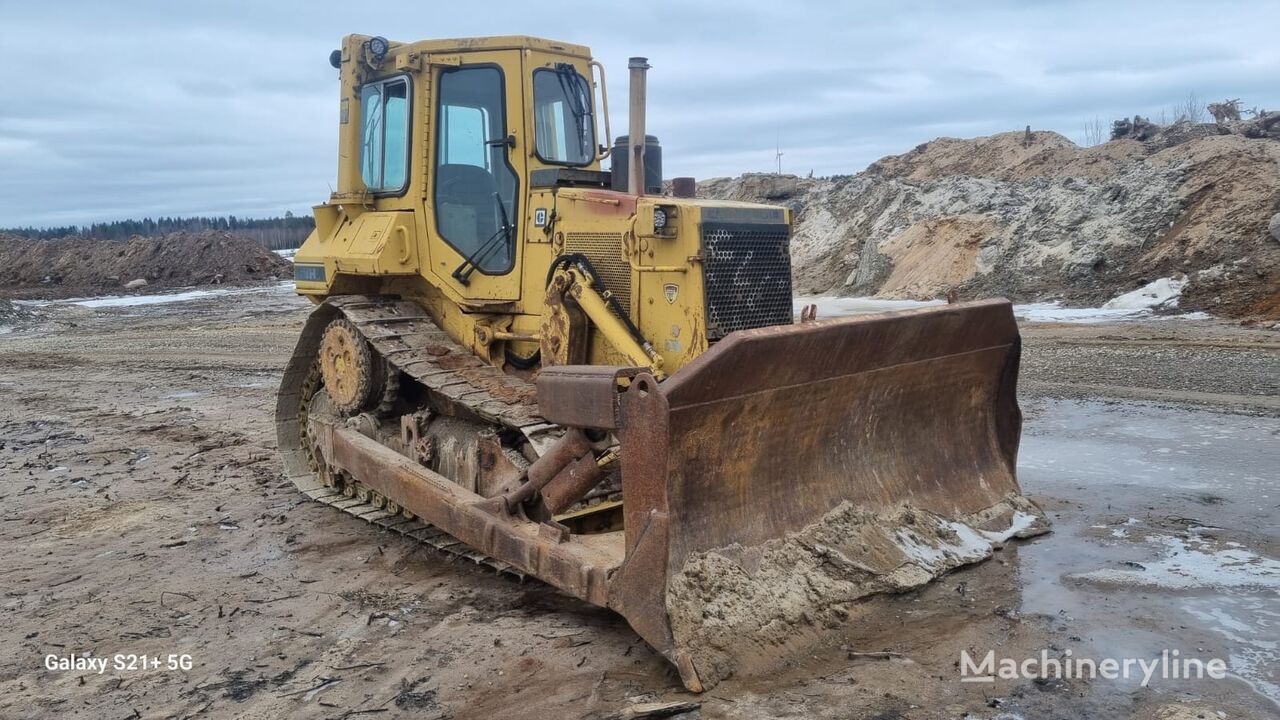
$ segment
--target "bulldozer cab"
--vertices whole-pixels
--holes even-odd
[[[386,233],[404,232],[414,247],[403,249],[404,264],[389,271],[420,271],[430,283],[462,301],[516,301],[522,296],[523,247],[531,224],[529,173],[560,167],[597,171],[601,155],[595,119],[595,86],[588,48],[521,37],[401,43],[352,34],[332,59],[341,72],[343,100],[338,185],[329,205],[342,205],[346,211],[405,214],[391,220]],[[401,232],[393,229],[399,222],[411,225]]]
[[[660,162],[652,163],[643,182],[626,175],[629,152],[609,151],[600,139],[609,137],[604,72],[586,47],[525,36],[400,43],[353,34],[329,58],[341,78],[338,184],[327,203],[315,207],[316,232],[295,255],[297,290],[319,302],[332,295],[385,294],[416,298],[445,330],[484,360],[521,369],[583,363],[642,367],[661,379],[691,361],[731,331],[785,323],[791,320],[789,209],[628,192],[632,187],[660,185]],[[629,164],[632,175],[643,173],[650,146]],[[633,78],[649,66],[637,57],[630,67]],[[603,158],[611,156],[613,173],[600,171]],[[643,94],[630,103],[633,112],[643,106]],[[552,290],[568,301],[548,300]]]

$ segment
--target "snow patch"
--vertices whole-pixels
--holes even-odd
[[[989,543],[1003,543],[1031,529],[1036,525],[1043,522],[1043,518],[1018,509],[1012,516],[1009,528],[1001,532],[985,531],[977,531]]]
[[[1173,309],[1177,307],[1181,294],[1187,283],[1186,278],[1159,278],[1136,290],[1117,296],[1103,305],[1103,309],[1117,310]]]
[[[1198,312],[1169,315],[1156,315],[1153,311],[1157,306],[1129,307],[1110,307],[1118,298],[1099,308],[1066,308],[1056,302],[1014,304],[1014,315],[1022,321],[1036,322],[1095,323],[1158,319],[1173,319],[1194,320],[1211,319],[1207,313]],[[793,303],[797,317],[804,306],[813,304],[818,306],[818,319],[831,318],[944,305],[944,301],[895,300],[867,297],[801,296],[794,298]],[[1176,307],[1176,299],[1174,305],[1159,307]]]
[[[1214,588],[1247,588],[1280,590],[1280,561],[1260,556],[1242,548],[1232,547],[1217,549],[1209,542],[1196,538],[1187,539],[1157,535],[1148,538],[1148,542],[1163,546],[1165,553],[1159,560],[1141,563],[1138,569],[1102,569],[1076,574],[1072,578],[1098,583],[1179,589]]]
[[[1057,302],[1049,303],[1034,303],[1014,305],[1014,313],[1020,319],[1032,322],[1052,322],[1089,324],[1096,323],[1138,320],[1151,317],[1150,311],[1118,308],[1071,308],[1063,307]]]
[[[281,257],[292,262],[299,248],[289,248],[287,249],[279,249],[272,251]]]
[[[291,281],[282,281],[270,285],[247,287],[231,287],[209,290],[189,290],[173,293],[121,296],[108,296],[93,298],[74,298],[52,301],[21,301],[32,306],[64,305],[66,304],[92,308],[128,307],[185,302],[222,296],[262,293],[291,292],[295,284]]]
[[[953,567],[956,561],[965,563],[978,561],[990,555],[993,546],[988,533],[976,530],[963,522],[949,521],[942,524],[954,533],[954,540],[941,533],[934,537],[923,538],[910,530],[901,527],[894,531],[893,538],[895,544],[910,561],[931,572],[936,573]]]

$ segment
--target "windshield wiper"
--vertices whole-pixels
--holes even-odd
[[[464,286],[469,286],[469,276],[478,268],[479,264],[485,262],[495,249],[502,245],[496,241],[501,239],[510,244],[512,228],[503,202],[499,193],[495,192],[493,196],[501,217],[501,227],[485,241],[452,272],[452,277]]]
[[[587,99],[588,90],[585,80],[570,63],[558,63],[555,68],[556,73],[567,103],[570,107],[573,116],[579,142],[585,141],[588,125],[586,121],[592,115],[590,103]]]
[[[381,115],[375,115],[371,120],[366,128],[362,151],[363,164],[362,171],[374,169],[373,163],[377,160],[378,153],[373,152],[376,140],[381,139]],[[375,181],[381,184],[382,177],[378,177]]]

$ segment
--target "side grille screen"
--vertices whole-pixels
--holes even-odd
[[[565,254],[581,254],[588,258],[608,290],[613,293],[624,312],[630,314],[631,286],[631,268],[622,255],[622,233],[565,233]]]
[[[725,223],[705,222],[701,225],[708,339],[717,340],[735,331],[791,323],[793,319],[791,271],[788,243],[789,227],[785,224]]]

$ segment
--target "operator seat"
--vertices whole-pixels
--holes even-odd
[[[500,213],[495,195],[497,188],[495,178],[487,169],[467,164],[445,164],[438,167],[436,177],[436,204],[437,226],[442,236],[463,254],[469,256],[498,232],[500,225]],[[510,266],[510,245],[499,240],[499,245],[483,258],[476,258],[480,271],[499,271]]]

